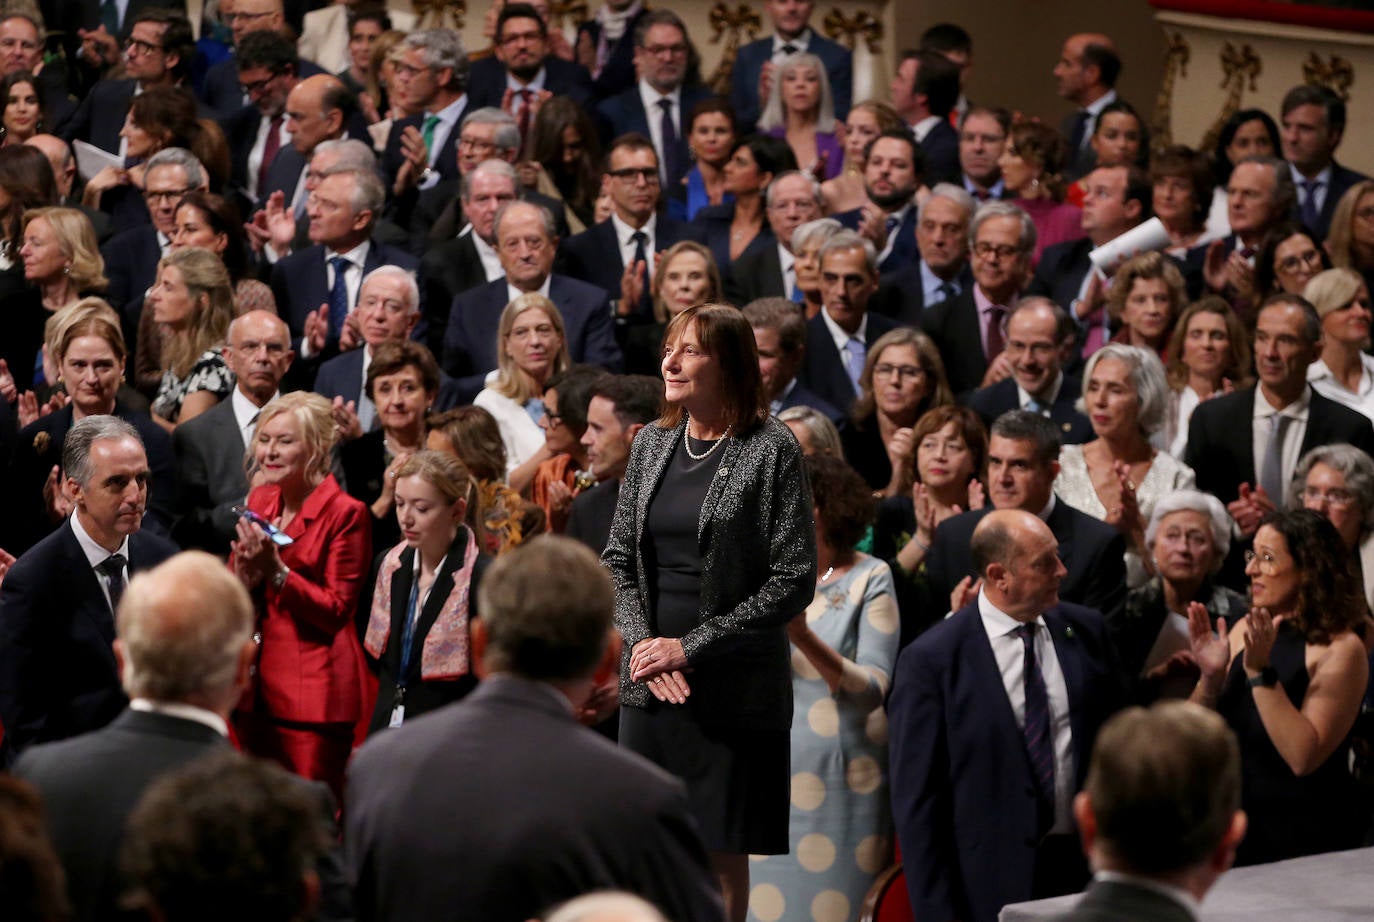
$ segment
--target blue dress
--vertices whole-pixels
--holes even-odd
[[[876,876],[892,862],[892,825],[888,794],[887,722],[883,707],[899,647],[898,614],[890,566],[876,558],[861,554],[853,567],[832,583],[817,585],[816,596],[804,614],[810,628],[846,661],[839,689],[832,692],[810,661],[794,647],[791,654],[795,708],[791,736],[791,795],[788,854],[751,858],[749,919],[760,922],[782,919],[856,919],[863,898]]]

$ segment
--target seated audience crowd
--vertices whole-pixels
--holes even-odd
[[[967,101],[973,38],[942,22],[899,58],[888,99],[856,99],[852,52],[815,31],[812,0],[765,0],[771,34],[739,47],[724,97],[703,80],[697,36],[672,9],[629,0],[551,11],[548,0],[494,0],[482,52],[377,0],[221,0],[188,17],[180,2],[63,6],[60,24],[24,0],[0,11],[0,311],[0,771],[0,905],[20,919],[419,919],[721,922],[856,919],[881,872],[899,862],[914,918],[993,922],[1005,904],[1088,890],[1087,904],[1152,897],[1187,912],[1223,870],[1374,843],[1374,357],[1374,182],[1336,162],[1348,111],[1334,91],[1306,84],[1226,122],[1215,151],[1150,143],[1144,118],[1115,89],[1124,62],[1107,34],[1069,35],[1053,70],[1066,121]],[[1155,216],[1165,233],[1157,250],[1095,256]],[[1212,799],[1208,829],[1191,834],[1173,796]]]

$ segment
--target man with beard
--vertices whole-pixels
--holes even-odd
[[[917,257],[915,230],[917,218],[914,196],[922,181],[925,157],[909,129],[902,128],[883,132],[866,147],[865,188],[869,203],[857,209],[836,215],[841,224],[858,232],[873,242],[878,254],[879,271],[886,273],[912,263]]]

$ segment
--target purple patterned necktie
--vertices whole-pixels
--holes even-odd
[[[1053,823],[1055,796],[1055,769],[1054,746],[1048,693],[1034,648],[1036,624],[1021,624],[1014,632],[1022,641],[1024,649],[1023,677],[1025,697],[1025,717],[1023,729],[1024,740],[1042,810],[1042,826],[1047,830]]]

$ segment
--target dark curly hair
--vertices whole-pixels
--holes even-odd
[[[1322,515],[1312,510],[1298,509],[1274,512],[1264,518],[1260,526],[1270,526],[1283,537],[1299,577],[1298,596],[1290,622],[1303,633],[1306,643],[1322,645],[1328,644],[1334,636],[1363,624],[1365,605],[1361,580],[1353,565],[1353,559],[1335,527]]]
[[[831,455],[813,454],[804,459],[805,468],[812,488],[813,501],[818,513],[822,538],[835,549],[851,549],[861,540],[876,514],[876,504],[870,488],[858,472],[842,459]]]

